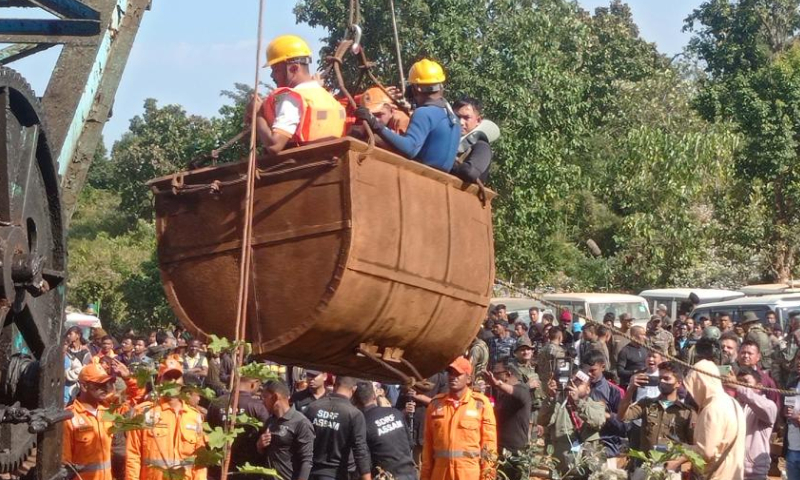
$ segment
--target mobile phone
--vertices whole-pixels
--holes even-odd
[[[656,387],[659,385],[660,381],[660,376],[658,375],[650,375],[649,374],[648,379],[647,387]]]
[[[719,368],[720,376],[726,377],[731,374],[733,368],[729,365],[721,365],[717,367]]]

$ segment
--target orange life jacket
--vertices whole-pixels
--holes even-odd
[[[318,85],[296,89],[284,87],[273,90],[264,103],[263,114],[269,126],[272,127],[276,116],[276,104],[287,95],[295,99],[300,105],[300,122],[295,132],[287,132],[293,134],[292,141],[298,145],[324,139],[341,138],[345,133],[345,110],[332,94]]]

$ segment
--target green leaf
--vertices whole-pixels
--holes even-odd
[[[255,362],[239,367],[239,376],[257,379],[263,382],[274,380],[280,380],[280,376],[270,368],[272,366],[262,363]]]
[[[208,342],[207,349],[211,352],[218,355],[226,351],[230,351],[232,349],[232,345],[230,341],[226,338],[222,337],[212,334],[210,337],[210,342]]]
[[[628,456],[632,458],[642,460],[640,461],[646,462],[650,460],[646,453],[633,449],[629,449],[628,452]]]
[[[213,449],[205,446],[198,449],[195,454],[195,465],[200,466],[217,466],[221,465],[224,455],[222,449]]]
[[[258,466],[254,466],[247,462],[243,465],[238,467],[238,472],[245,474],[249,474],[265,476],[275,477],[280,479],[281,477],[275,469]]]
[[[259,430],[264,426],[263,422],[259,420],[244,413],[236,415],[235,422],[237,426],[249,426]]]
[[[222,427],[214,427],[208,434],[208,439],[207,444],[212,449],[220,449],[224,448],[225,444],[232,444],[237,436],[245,430],[241,428],[235,428],[227,434]]]

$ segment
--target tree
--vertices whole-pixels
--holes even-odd
[[[68,282],[68,302],[81,308],[90,303],[98,304],[103,325],[115,334],[132,327],[142,331],[174,323],[174,316],[163,293],[156,255],[156,243],[150,194],[145,183],[155,176],[166,175],[185,169],[191,159],[207,154],[242,130],[244,107],[252,92],[248,86],[236,84],[233,90],[221,93],[231,101],[220,109],[220,116],[209,119],[189,115],[178,105],[159,107],[153,98],[145,101],[143,114],[132,119],[129,131],[113,147],[110,159],[106,158],[106,151],[101,142],[89,171],[87,184],[82,192],[68,235],[70,255],[70,276]],[[246,154],[247,144],[239,143],[220,155],[220,161],[238,160]]]
[[[699,213],[703,177],[729,160],[731,136],[724,125],[706,134],[707,124],[687,108],[693,85],[653,45],[641,39],[628,6],[617,0],[589,15],[572,2],[556,0],[474,2],[433,0],[402,2],[397,11],[405,63],[426,55],[442,62],[447,74],[447,96],[452,99],[467,94],[483,100],[486,116],[501,123],[502,139],[493,146],[495,157],[491,184],[500,194],[494,205],[498,276],[525,282],[571,289],[631,288],[667,283],[680,276],[712,240],[684,234],[685,224],[702,226]],[[395,78],[391,28],[385,3],[377,0],[362,0],[364,45],[383,78]],[[320,56],[328,55],[344,35],[347,17],[344,3],[333,0],[303,0],[296,7],[297,20],[324,27],[329,34]],[[601,246],[602,258],[593,258],[583,245],[591,238]],[[667,188],[653,188],[668,179]]]
[[[707,78],[703,80],[695,104],[698,111],[711,122],[730,117],[743,138],[742,148],[737,152],[735,173],[738,186],[747,193],[745,201],[757,201],[765,197],[772,206],[763,210],[766,215],[765,230],[757,241],[770,250],[771,276],[780,282],[791,279],[798,252],[798,235],[800,231],[800,176],[798,144],[800,129],[800,61],[796,35],[800,24],[800,2],[793,0],[742,0],[735,2],[713,0],[703,4],[687,18],[686,29],[695,32],[688,50],[706,64]]]

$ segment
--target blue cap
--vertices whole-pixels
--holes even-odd
[[[583,325],[581,323],[577,322],[573,323],[573,332],[575,333],[582,332]]]

